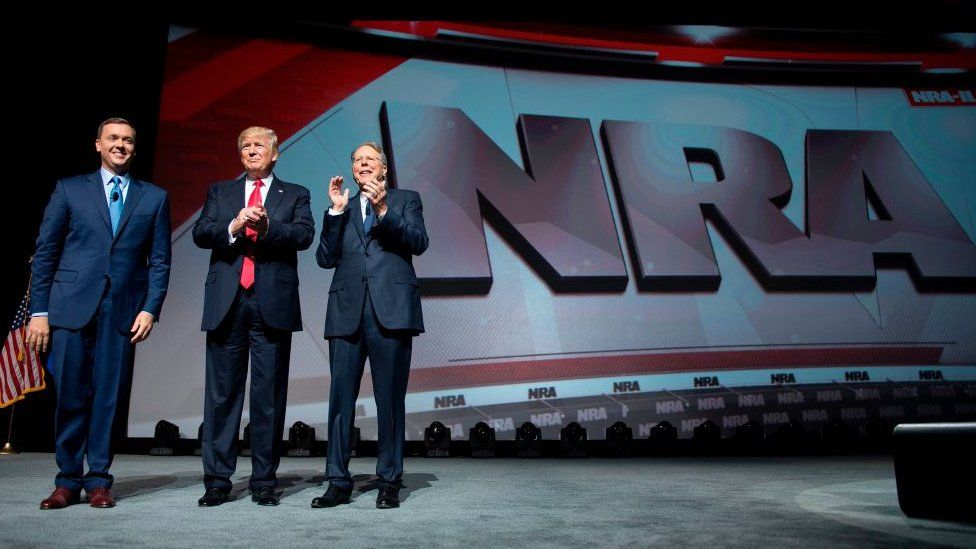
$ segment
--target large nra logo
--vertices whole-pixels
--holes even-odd
[[[715,291],[722,281],[705,221],[711,221],[767,291],[860,291],[874,288],[876,264],[907,269],[919,289],[942,291],[976,288],[976,247],[895,136],[889,131],[807,130],[805,136],[805,226],[799,228],[780,210],[790,201],[793,185],[781,150],[761,135],[726,127],[610,120],[600,121],[600,143],[596,143],[589,119],[521,114],[516,125],[525,168],[517,164],[460,109],[385,102],[380,113],[396,187],[420,191],[426,209],[438,212],[425,220],[433,246],[415,261],[424,293],[444,295],[487,294],[493,282],[482,219],[488,221],[555,292],[623,292],[629,280],[623,253],[629,253],[638,291]],[[621,249],[611,202],[616,201],[627,250]],[[602,147],[613,196],[611,200],[598,147]]]

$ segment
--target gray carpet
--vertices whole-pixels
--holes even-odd
[[[323,458],[284,458],[279,473],[283,498],[279,507],[260,507],[251,502],[245,487],[250,461],[242,457],[235,488],[236,500],[216,508],[197,508],[196,499],[203,493],[200,458],[119,455],[113,468],[118,507],[96,511],[84,504],[61,510],[40,511],[37,503],[51,492],[56,468],[52,454],[0,455],[0,480],[5,496],[0,504],[0,547],[108,546],[182,547],[216,546],[237,547],[385,547],[527,547],[718,546],[722,547],[795,546],[865,547],[941,545],[976,548],[976,525],[908,519],[899,511],[892,464],[886,457],[584,459],[580,460],[444,459],[407,458],[401,509],[375,510],[375,489],[370,489],[375,458],[354,458],[351,467],[358,481],[351,504],[332,509],[310,509],[310,500],[322,493]]]

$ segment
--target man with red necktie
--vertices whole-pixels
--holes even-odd
[[[241,178],[211,184],[202,212],[192,231],[195,244],[212,251],[206,280],[202,329],[207,331],[205,395],[202,441],[205,493],[197,503],[205,507],[221,505],[230,499],[231,477],[236,470],[237,447],[249,357],[251,369],[250,410],[250,442],[252,454],[252,472],[249,483],[252,500],[261,505],[278,505],[276,472],[282,447],[292,332],[302,330],[298,288],[297,252],[309,248],[314,236],[314,223],[310,208],[310,192],[303,186],[283,181],[271,172],[279,156],[277,135],[272,129],[254,126],[243,130],[238,138],[238,150],[246,174]]]

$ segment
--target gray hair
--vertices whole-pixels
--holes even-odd
[[[262,135],[268,138],[271,144],[272,152],[278,152],[278,138],[276,132],[270,128],[258,126],[252,126],[243,130],[239,135],[237,141],[237,147],[239,151],[245,137],[251,135]]]
[[[381,162],[385,167],[387,164],[387,158],[380,144],[374,141],[366,141],[356,146],[350,154],[350,160],[351,162],[355,161],[355,152],[360,148],[367,146],[373,149],[379,153]]]

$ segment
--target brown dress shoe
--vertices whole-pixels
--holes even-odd
[[[61,487],[57,487],[48,498],[44,499],[40,504],[40,509],[60,509],[79,502],[80,498],[80,491],[73,491],[67,488]]]
[[[110,508],[115,506],[115,501],[112,496],[109,488],[101,487],[97,487],[88,492],[88,498],[90,506],[96,508]]]

